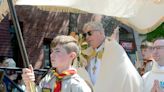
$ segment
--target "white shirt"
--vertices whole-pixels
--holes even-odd
[[[91,89],[85,81],[77,74],[74,74],[70,76],[66,76],[62,79],[61,83],[62,81],[62,85],[61,92],[91,92]],[[54,72],[50,71],[46,74],[46,75],[40,82],[38,86],[36,86],[36,92],[42,92],[43,87],[44,88],[48,88],[51,89],[51,92],[54,92],[54,89],[56,80],[56,76],[54,76]]]
[[[100,67],[101,63],[101,60],[97,57],[95,57],[91,59],[88,67],[87,66],[87,70],[88,72],[90,77],[93,84],[93,86],[96,82],[97,77],[99,74]],[[102,44],[97,50],[96,48],[96,52],[100,51],[104,48],[104,44]],[[93,68],[96,67],[95,72]],[[96,61],[96,59],[97,59],[97,60]]]

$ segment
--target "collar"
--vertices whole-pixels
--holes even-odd
[[[153,72],[164,73],[164,66],[160,66],[156,61],[153,61],[153,65],[152,70]]]
[[[97,49],[94,50],[97,52],[98,52],[104,49],[105,43],[104,41]]]

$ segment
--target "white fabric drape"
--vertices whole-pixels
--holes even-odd
[[[70,11],[67,9],[73,8],[77,9],[91,13],[106,15],[110,16],[123,17],[129,17],[134,15],[141,6],[142,5],[144,0],[102,0],[104,1],[98,0],[18,0],[17,5],[29,5],[46,6],[54,6],[61,7],[59,8],[65,10]],[[49,10],[53,10],[54,7],[50,7]],[[43,6],[42,9],[45,9]],[[71,8],[68,8],[69,7]]]
[[[8,8],[7,4],[7,0],[1,0],[0,3],[0,22],[1,22],[3,18],[4,18],[7,13]]]
[[[113,16],[119,19],[119,20],[133,28],[136,32],[137,31],[142,34],[145,34],[152,31],[157,28],[160,24],[164,22],[164,0],[102,0],[104,1],[98,0],[18,0],[16,4],[19,5],[32,5],[36,6],[42,10],[51,11],[73,12],[78,13],[83,13],[87,12],[97,14],[111,16]]]
[[[164,0],[162,0],[158,3],[153,2],[153,0],[147,0],[143,7],[137,12],[135,16],[128,18],[129,24],[131,24],[131,28],[132,27],[137,31],[140,33],[144,34],[150,32],[154,30],[160,25],[164,22]]]

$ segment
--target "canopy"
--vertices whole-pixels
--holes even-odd
[[[34,5],[40,7],[40,6],[45,10],[55,10],[59,9],[65,11],[73,11],[79,10],[86,11],[86,12],[98,14],[111,16],[122,17],[129,17],[134,15],[141,6],[142,5],[144,0],[101,0],[103,1],[99,0],[18,0],[17,5]],[[73,10],[72,9],[73,7],[75,9]],[[71,7],[71,10],[70,9]]]
[[[7,13],[8,8],[7,1],[6,0],[4,1],[0,0],[0,23],[2,20],[8,12]]]
[[[124,23],[128,25],[134,29],[136,31],[143,34],[150,32],[157,28],[164,20],[164,10],[163,12],[164,6],[164,1],[162,0],[120,0],[102,0],[104,1],[98,0],[18,0],[16,4],[19,5],[33,5],[43,10],[54,11],[62,11],[67,12],[84,13],[86,12],[98,14],[110,16],[114,16],[115,17]]]
[[[125,18],[120,19],[121,21],[130,26],[135,30],[142,34],[144,34],[150,32],[154,30],[160,25],[164,22],[164,0],[154,0],[156,1],[151,0],[147,0],[147,1],[143,7],[137,12],[135,16],[125,19]],[[159,2],[154,2],[157,1]]]

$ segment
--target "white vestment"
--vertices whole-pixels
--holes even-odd
[[[144,92],[151,92],[152,86],[153,88],[154,80],[158,80],[159,81],[159,85],[161,89],[163,89],[164,92],[164,69],[163,69],[155,62],[153,62],[153,66],[151,71],[150,69],[150,71],[146,73],[142,76],[144,80]]]
[[[95,85],[91,84],[93,88],[94,92],[143,92],[143,81],[141,77],[131,62],[123,48],[115,41],[114,40],[106,39],[105,41],[105,45],[103,54],[100,67],[99,73],[97,77],[97,79]],[[84,79],[89,81],[91,83],[88,77],[90,76],[88,75],[87,75],[85,70],[83,70],[83,74],[81,71],[79,75],[81,76],[81,75],[85,74],[85,76],[83,76]]]

